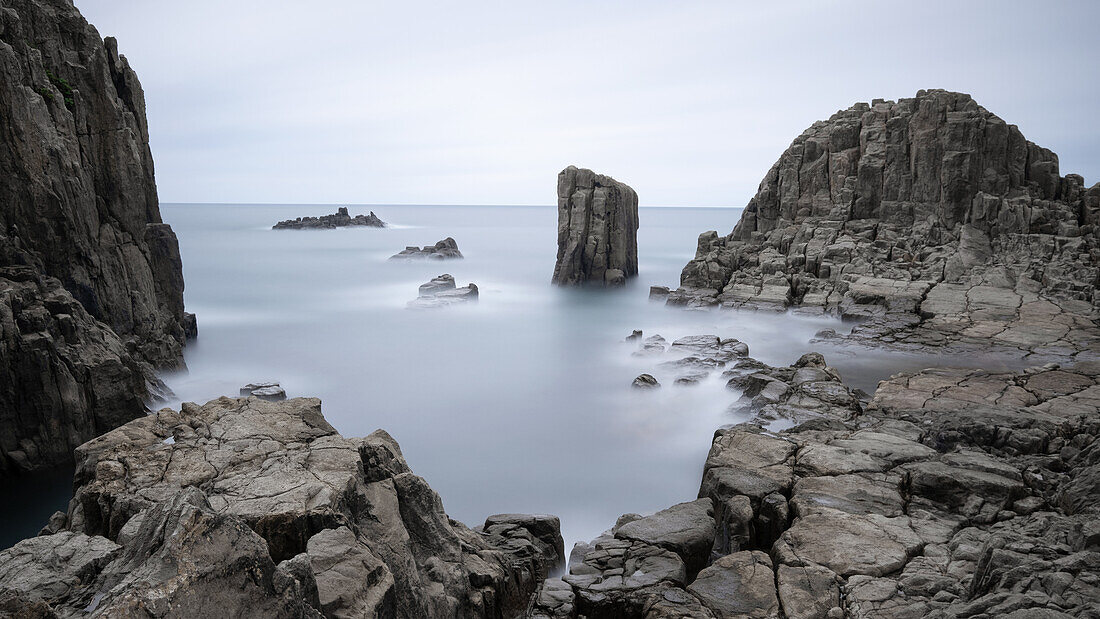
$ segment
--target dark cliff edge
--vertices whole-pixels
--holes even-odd
[[[175,234],[160,216],[141,85],[112,38],[103,39],[71,3],[64,0],[5,0],[0,6],[0,267],[0,475],[73,461],[72,448],[146,412],[144,403],[158,384],[153,370],[181,367],[184,341],[195,332],[194,317],[184,312],[182,264]]]
[[[788,147],[766,175],[733,231],[723,238],[713,231],[700,235],[696,256],[682,271],[681,288],[668,296],[668,304],[780,310],[797,306],[802,311],[822,311],[865,321],[849,337],[825,337],[844,344],[855,343],[911,350],[931,349],[967,353],[1005,353],[1033,360],[1078,361],[1100,359],[1100,332],[1096,328],[1100,266],[1100,183],[1087,188],[1081,175],[1060,175],[1057,154],[1026,140],[1020,130],[977,104],[968,94],[928,89],[909,99],[857,104],[811,126]]]

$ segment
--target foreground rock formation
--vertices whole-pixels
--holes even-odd
[[[883,383],[869,402],[847,389],[821,356],[810,352],[789,368],[776,368],[720,352],[722,341],[712,335],[711,358],[730,368],[731,388],[743,393],[738,407],[749,422],[717,431],[704,469],[698,498],[649,516],[625,515],[603,536],[572,551],[568,576],[546,582],[529,617],[751,617],[822,618],[1095,617],[1100,609],[1100,364],[1050,365],[1017,373],[962,369],[937,369],[898,375]],[[790,427],[777,433],[768,429],[775,419]]]
[[[7,136],[0,145],[0,205],[0,351],[0,475],[70,461],[73,447],[145,412],[143,403],[158,386],[153,369],[180,367],[184,340],[196,333],[194,316],[184,312],[182,267],[176,237],[160,216],[141,85],[112,38],[102,39],[71,4],[62,0],[10,0],[0,10],[0,133]]]
[[[357,226],[378,227],[385,227],[385,223],[372,211],[366,216],[359,214],[353,217],[349,215],[347,207],[339,207],[337,213],[315,217],[301,217],[291,220],[280,221],[274,225],[272,229],[333,229],[339,227]]]
[[[409,469],[396,442],[381,430],[364,439],[344,439],[324,420],[317,399],[296,399],[275,403],[253,398],[222,398],[200,406],[188,403],[178,412],[167,409],[129,423],[80,447],[75,495],[66,514],[55,516],[46,535],[26,540],[0,554],[0,610],[35,617],[106,616],[418,617],[513,617],[522,614],[539,581],[561,563],[563,551],[557,518],[547,516],[503,515],[490,517],[479,532],[447,518],[438,495]]]
[[[408,303],[408,308],[421,309],[428,309],[448,306],[461,303],[476,302],[479,297],[479,289],[473,282],[462,288],[457,288],[454,278],[451,274],[443,274],[419,286],[418,297]]]
[[[461,259],[463,257],[454,238],[448,237],[438,242],[433,246],[425,246],[422,248],[414,246],[407,246],[405,249],[389,258],[391,260],[442,259]]]
[[[638,199],[634,189],[607,176],[571,166],[559,173],[557,186],[558,204],[558,251],[552,282],[561,285],[573,285],[589,283],[604,285],[621,285],[638,274],[637,240],[638,221]]]
[[[858,104],[810,127],[790,145],[766,176],[732,233],[724,237],[709,231],[700,236],[696,257],[683,270],[680,289],[668,295],[668,304],[780,310],[792,306],[865,320],[846,341],[911,350],[933,348],[947,352],[1029,355],[1035,360],[1087,360],[1100,358],[1100,331],[1096,327],[1100,262],[1097,227],[1100,222],[1100,184],[1087,189],[1080,175],[1060,176],[1057,155],[1026,140],[1016,126],[1008,124],[963,94],[935,90],[918,92],[916,98]]]

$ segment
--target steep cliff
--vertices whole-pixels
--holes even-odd
[[[0,234],[4,235],[0,279],[0,362],[5,370],[0,378],[0,472],[72,460],[71,448],[143,412],[153,368],[179,367],[186,335],[194,332],[194,317],[184,312],[182,267],[176,237],[160,216],[141,85],[112,38],[103,39],[66,0],[4,0],[0,5]]]
[[[855,331],[853,338],[882,345],[909,347],[948,346],[972,350],[993,348],[1057,358],[1097,358],[1100,333],[1096,329],[1100,257],[1096,226],[1100,220],[1100,183],[1087,190],[1081,175],[1060,176],[1057,155],[1026,140],[1019,129],[986,110],[965,94],[933,90],[918,92],[916,98],[858,104],[813,125],[797,138],[772,167],[732,232],[723,238],[713,231],[700,236],[696,257],[683,270],[680,289],[668,297],[671,304],[781,309],[797,305],[869,320]]]

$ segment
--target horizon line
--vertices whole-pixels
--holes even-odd
[[[553,208],[557,205],[545,204],[507,204],[501,203],[493,204],[453,203],[365,203],[343,202],[209,202],[187,201],[170,201],[160,200],[160,205],[180,205],[209,206],[218,205],[241,206],[342,206],[369,207],[418,206],[495,207]],[[745,208],[742,206],[698,205],[639,205],[639,208],[696,208],[719,209],[734,209]]]

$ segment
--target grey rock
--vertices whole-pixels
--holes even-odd
[[[278,382],[267,381],[269,382],[249,383],[240,389],[239,395],[243,397],[255,397],[270,401],[279,401],[287,399],[285,391]]]
[[[637,241],[638,219],[638,197],[632,188],[607,176],[571,166],[559,173],[557,185],[558,205],[558,242],[557,257],[552,282],[559,285],[591,284],[613,286],[621,285],[638,273]]]
[[[633,387],[641,389],[651,389],[660,387],[660,384],[655,377],[650,374],[641,374],[633,380],[632,385]]]
[[[701,572],[698,577],[687,589],[700,599],[702,603],[720,619],[777,619],[781,616],[772,563],[767,554],[759,551],[741,551],[722,557]]]
[[[381,228],[387,225],[371,211],[368,215],[359,214],[353,217],[349,215],[348,207],[339,207],[336,213],[317,217],[307,216],[289,220],[280,221],[272,227],[277,230],[290,229],[334,229],[340,227],[359,226]]]
[[[409,246],[397,254],[390,257],[389,260],[408,260],[431,259],[435,260],[454,259],[460,259],[464,257],[459,250],[455,239],[448,237],[438,242],[433,246],[425,246],[422,248],[414,246]]]
[[[642,542],[673,551],[683,560],[689,579],[707,564],[716,533],[713,505],[708,497],[694,501],[678,504],[649,516],[643,517],[618,527],[614,534],[615,538]]]
[[[443,274],[420,286],[418,297],[408,303],[408,307],[414,309],[430,309],[470,302],[477,302],[479,295],[478,287],[473,283],[461,288],[457,288],[453,277],[449,274]]]

